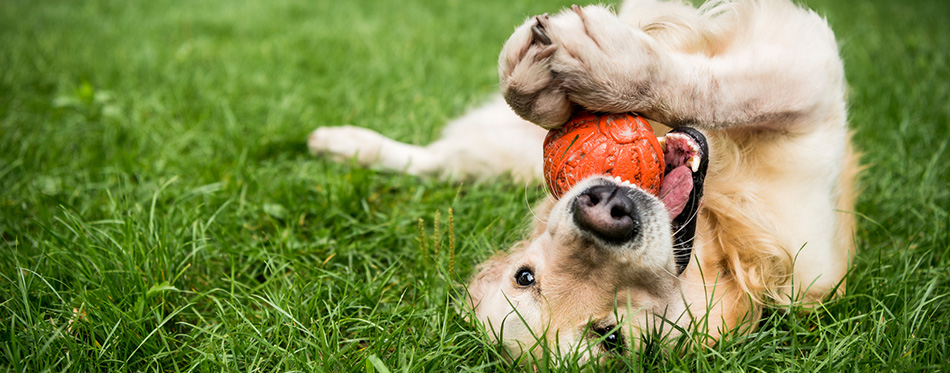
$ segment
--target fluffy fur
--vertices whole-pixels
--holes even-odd
[[[641,204],[645,229],[636,241],[617,246],[596,240],[570,220],[571,202],[584,188],[610,182],[595,178],[581,183],[558,201],[542,201],[533,230],[523,242],[481,264],[469,286],[474,312],[513,355],[536,352],[539,337],[556,350],[593,356],[608,349],[599,330],[619,330],[627,343],[634,343],[639,332],[701,329],[712,341],[732,329],[750,327],[764,305],[796,302],[810,306],[844,291],[843,280],[854,252],[852,241],[853,180],[858,166],[846,126],[846,91],[843,68],[832,32],[822,18],[785,0],[712,1],[697,9],[679,2],[627,0],[617,13],[600,6],[576,7],[552,16],[531,17],[507,40],[498,62],[503,96],[447,125],[441,139],[425,147],[407,145],[358,127],[324,127],[312,132],[309,141],[311,151],[415,174],[463,177],[509,174],[524,180],[540,180],[543,130],[562,125],[577,107],[604,112],[638,112],[654,121],[659,136],[674,126],[691,126],[701,130],[709,140],[710,154],[704,201],[700,209],[692,259],[683,273],[676,276],[672,261],[670,218],[657,200],[635,190],[629,194]],[[523,268],[531,268],[537,282],[523,287],[512,279]],[[552,44],[535,42],[531,27],[541,24]],[[662,327],[671,322],[680,328]]]

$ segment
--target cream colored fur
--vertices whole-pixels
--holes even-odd
[[[822,17],[782,0],[712,1],[697,9],[681,3],[650,0],[627,0],[617,14],[600,5],[571,9],[540,19],[553,44],[533,43],[530,28],[539,21],[532,17],[515,30],[498,59],[502,93],[508,104],[499,98],[448,125],[439,141],[424,147],[399,143],[367,130],[354,127],[326,127],[315,130],[308,141],[311,151],[416,174],[464,177],[509,174],[524,180],[538,180],[541,173],[541,143],[546,129],[560,126],[577,107],[606,112],[637,112],[667,126],[689,125],[706,133],[711,154],[692,260],[682,275],[674,274],[668,217],[661,206],[647,210],[651,238],[620,250],[591,247],[565,215],[571,195],[541,203],[534,232],[507,253],[496,255],[481,266],[469,286],[474,312],[513,355],[539,352],[536,336],[563,353],[580,353],[588,357],[600,352],[588,326],[600,323],[624,325],[626,342],[635,343],[636,335],[670,322],[688,330],[700,330],[713,339],[733,329],[749,330],[765,305],[795,302],[810,306],[844,290],[842,282],[854,252],[852,241],[854,192],[852,182],[858,166],[846,126],[846,91],[843,69],[833,34]],[[526,264],[535,268],[539,286],[528,290],[513,283],[513,273]],[[669,129],[657,123],[658,136]],[[572,189],[573,195],[594,180]]]

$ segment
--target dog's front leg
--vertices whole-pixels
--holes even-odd
[[[574,7],[557,15],[533,17],[515,31],[503,48],[499,69],[502,92],[511,107],[524,118],[546,128],[553,128],[564,124],[577,105],[590,110],[605,112],[643,112],[653,107],[656,100],[654,87],[670,79],[671,70],[663,67],[668,56],[655,41],[642,31],[625,24],[607,8],[599,6]]]
[[[556,127],[565,122],[576,106],[603,112],[637,112],[672,126],[693,126],[710,129],[740,126],[785,127],[810,121],[808,116],[817,113],[843,113],[843,107],[831,107],[844,101],[843,73],[833,36],[825,23],[818,17],[782,19],[736,26],[732,36],[718,35],[720,43],[733,43],[716,52],[690,54],[675,50],[642,30],[625,23],[608,9],[598,6],[574,7],[557,15],[533,17],[516,30],[503,49],[499,68],[502,91],[511,107],[524,118],[546,128]],[[750,13],[752,17],[770,17]]]

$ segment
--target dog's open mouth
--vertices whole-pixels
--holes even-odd
[[[690,128],[677,128],[660,139],[664,150],[664,158],[666,162],[665,177],[658,196],[665,204],[672,219],[679,216],[687,206],[693,191],[696,186],[695,180],[698,176],[700,182],[704,178],[707,152],[705,137],[697,131]]]
[[[699,171],[700,164],[702,160],[703,151],[698,139],[693,135],[688,134],[685,132],[671,132],[659,140],[664,149],[664,154],[668,170],[670,167],[687,166],[694,172]],[[685,131],[681,127],[679,131]]]
[[[674,251],[678,269],[681,273],[688,263],[695,234],[696,218],[703,192],[703,185],[708,165],[709,155],[708,144],[704,135],[695,129],[687,127],[680,127],[674,129],[660,141],[664,149],[664,156],[666,163],[666,174],[658,196],[666,207],[671,219],[674,242]]]

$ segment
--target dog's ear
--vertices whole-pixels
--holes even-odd
[[[475,274],[472,278],[467,287],[468,293],[468,306],[478,314],[478,308],[485,296],[490,292],[498,288],[505,277],[504,272],[507,266],[510,254],[500,252],[478,266]]]
[[[477,313],[480,303],[489,292],[496,290],[507,277],[504,272],[509,266],[508,261],[513,255],[523,251],[527,248],[529,242],[535,240],[546,231],[548,216],[558,201],[550,195],[534,207],[533,213],[534,219],[530,237],[526,240],[517,244],[506,253],[499,252],[478,266],[474,275],[468,285],[468,306]]]

